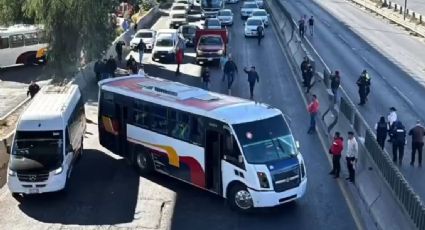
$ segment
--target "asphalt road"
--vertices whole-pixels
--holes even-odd
[[[313,15],[316,20],[315,33],[313,37],[307,36],[307,40],[312,44],[331,70],[339,70],[342,75],[342,85],[354,102],[359,103],[358,89],[355,83],[363,69],[367,69],[372,78],[371,92],[366,105],[357,107],[372,128],[381,115],[387,116],[390,107],[395,107],[399,118],[409,131],[414,125],[417,119],[425,121],[425,109],[423,102],[425,95],[423,76],[424,72],[423,65],[425,60],[421,51],[425,47],[424,43],[401,29],[358,8],[354,5],[345,1],[337,1],[324,4],[314,0],[299,1],[288,1],[280,0],[287,5],[294,18],[298,18],[302,15]],[[410,136],[406,145],[403,164],[400,169],[418,194],[425,199],[425,185],[418,175],[423,173],[423,169],[410,166]],[[386,144],[387,150],[392,155],[390,144]]]
[[[254,213],[245,215],[231,211],[222,199],[176,180],[158,174],[147,178],[139,177],[127,164],[125,160],[120,159],[99,146],[97,139],[97,101],[96,84],[86,90],[85,95],[87,99],[86,109],[88,119],[92,121],[88,126],[85,142],[84,158],[75,169],[70,184],[70,190],[66,195],[58,194],[25,197],[15,201],[6,189],[2,189],[0,196],[0,222],[3,229],[27,229],[75,227],[79,225],[89,228],[117,228],[122,227],[148,229],[277,229],[356,229],[355,223],[342,193],[335,180],[328,175],[330,168],[326,155],[317,136],[306,134],[309,119],[303,101],[291,74],[287,61],[279,47],[272,28],[268,28],[261,47],[257,45],[256,39],[245,39],[243,35],[243,23],[239,18],[239,12],[235,11],[235,24],[230,30],[231,35],[230,48],[233,56],[240,70],[233,87],[232,95],[248,98],[249,94],[247,79],[241,67],[255,65],[260,76],[260,81],[255,90],[255,98],[259,101],[271,104],[285,112],[291,121],[290,125],[296,138],[301,144],[301,151],[305,159],[308,176],[308,187],[306,196],[294,203],[275,208],[258,210]],[[150,61],[150,55],[145,55],[146,72],[150,75],[170,79],[197,86],[201,84],[199,73],[200,67],[194,64],[194,54],[187,50],[181,76],[174,76],[175,64],[162,64]],[[225,85],[221,81],[221,71],[212,66],[211,89],[218,92],[225,92]],[[154,25],[154,29],[167,28],[167,18],[163,17]],[[232,6],[234,10],[240,6]]]

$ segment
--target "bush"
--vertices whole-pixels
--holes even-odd
[[[152,8],[157,5],[157,4],[156,0],[143,0],[141,6],[142,4],[142,9],[145,11],[147,11],[151,9]]]

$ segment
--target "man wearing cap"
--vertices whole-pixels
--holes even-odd
[[[415,126],[410,130],[408,134],[413,137],[412,138],[412,147],[411,160],[410,165],[414,165],[416,154],[416,150],[418,153],[418,164],[420,168],[422,164],[422,152],[423,146],[424,144],[423,139],[425,135],[425,129],[421,124],[419,120],[418,120]]]
[[[244,72],[248,74],[248,80],[250,88],[250,99],[252,100],[254,95],[255,94],[253,94],[256,81],[257,83],[259,82],[259,78],[258,74],[255,69],[255,66],[252,66],[251,69],[249,69],[246,67],[244,68]]]
[[[389,132],[390,130],[389,135],[390,137],[389,142],[392,142],[393,136],[393,130],[395,127],[393,125],[398,119],[396,111],[398,111],[393,107],[390,108],[390,113],[388,114],[387,119],[389,126]]]

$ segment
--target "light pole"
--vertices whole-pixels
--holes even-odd
[[[407,0],[405,0],[404,5],[404,18],[403,16],[404,20],[406,19],[407,5]]]

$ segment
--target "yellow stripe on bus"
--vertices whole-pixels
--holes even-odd
[[[164,145],[153,144],[146,142],[138,140],[131,138],[127,138],[130,140],[128,141],[139,143],[145,146],[150,147],[148,146],[159,148],[163,150],[167,153],[169,161],[169,164],[174,166],[178,168],[180,167],[179,157],[176,151],[173,147]]]
[[[112,134],[117,135],[118,135],[118,132],[114,130],[114,128],[112,124],[112,122],[110,118],[105,116],[102,116],[102,122],[104,126],[106,131]]]

